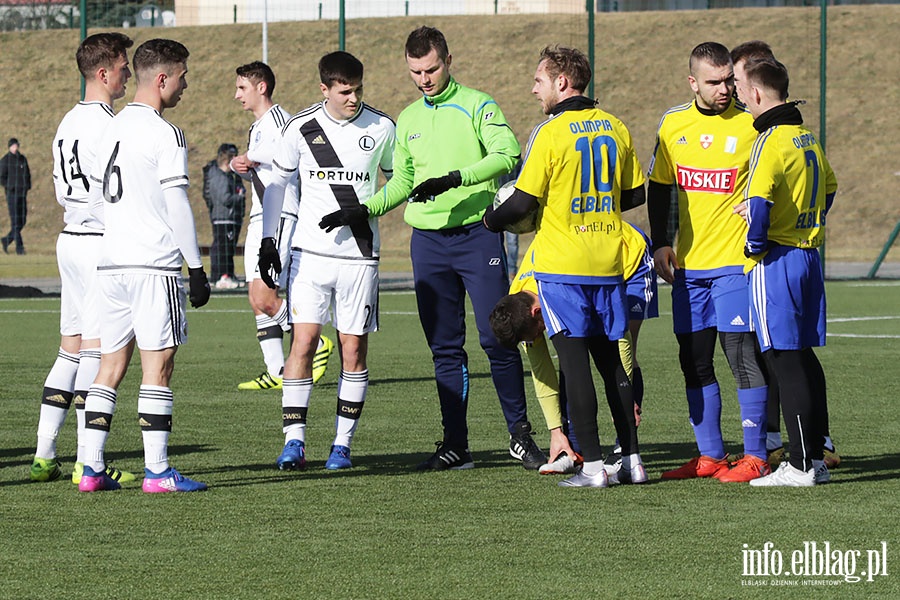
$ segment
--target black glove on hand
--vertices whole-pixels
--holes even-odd
[[[491,220],[494,210],[493,203],[487,205],[485,212],[482,218],[482,223],[485,228],[490,231],[496,233],[502,232],[504,228],[496,228],[490,224]]]
[[[319,221],[319,227],[327,232],[330,232],[340,226],[352,225],[356,223],[368,220],[369,216],[369,209],[364,205],[360,205],[342,209],[326,215]]]
[[[279,275],[282,269],[279,252],[276,246],[275,239],[270,237],[262,238],[260,249],[258,265],[261,279],[270,289],[277,289],[277,285],[272,274],[273,271],[276,277]]]
[[[456,170],[451,172],[444,176],[428,179],[421,183],[413,189],[409,197],[409,202],[423,202],[435,199],[434,197],[449,190],[460,186],[462,182],[460,171]]]
[[[210,297],[210,287],[207,276],[202,267],[189,268],[189,297],[192,307],[199,308],[207,304]]]

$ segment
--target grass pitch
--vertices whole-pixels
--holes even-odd
[[[829,282],[829,345],[818,353],[828,377],[832,432],[843,460],[829,485],[808,489],[758,489],[706,480],[661,483],[658,476],[695,453],[669,314],[645,324],[639,350],[646,383],[645,413],[640,435],[651,484],[598,490],[559,489],[556,478],[525,471],[507,455],[508,437],[472,323],[469,330],[471,385],[469,420],[475,470],[420,474],[411,470],[441,436],[431,360],[419,326],[412,293],[382,293],[381,331],[371,337],[369,394],[353,449],[354,469],[335,473],[323,470],[333,432],[338,361],[333,356],[326,376],[313,393],[307,440],[309,466],[304,473],[281,473],[273,465],[282,445],[279,392],[238,392],[234,386],[263,370],[245,298],[215,295],[207,307],[189,312],[190,343],[179,351],[173,387],[176,403],[170,453],[174,466],[211,486],[206,493],[146,496],[135,483],[115,493],[79,494],[67,478],[44,485],[26,481],[33,452],[41,386],[58,348],[58,299],[0,300],[2,429],[0,433],[0,598],[516,598],[899,598],[896,513],[900,457],[896,449],[900,286],[893,283]],[[860,551],[855,573],[866,570],[866,551],[887,548],[887,575],[850,584],[842,577],[745,577],[743,551],[772,543],[790,569],[792,553],[811,541],[843,552]],[[118,467],[139,472],[144,465],[135,409],[140,365],[134,364],[122,387],[107,456]],[[723,391],[723,427],[729,451],[740,452],[740,421],[730,373],[720,354],[716,367]],[[67,476],[74,460],[75,426],[72,414],[58,444]],[[530,415],[544,449],[549,441],[537,403],[532,400]],[[601,411],[601,441],[612,442],[612,427]],[[669,313],[668,288],[663,288],[661,308]]]

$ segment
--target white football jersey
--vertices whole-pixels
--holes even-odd
[[[129,103],[109,124],[98,146],[96,163],[91,175],[91,185],[100,186],[103,202],[103,219],[105,231],[98,269],[99,273],[142,272],[157,274],[181,273],[182,255],[169,222],[163,189],[189,185],[186,141],[182,130],[164,119],[153,107],[138,103]]]
[[[281,131],[285,124],[291,117],[290,113],[276,103],[258,120],[250,128],[248,138],[248,148],[247,155],[249,160],[261,164],[255,169],[257,177],[251,184],[251,201],[250,222],[262,219],[262,203],[263,195],[259,193],[258,186],[263,190],[273,181],[272,166],[273,157],[281,137]],[[282,211],[282,215],[291,218],[296,218],[298,198],[297,180],[295,176],[287,183]]]
[[[89,207],[90,176],[95,164],[96,149],[102,135],[114,116],[113,108],[102,102],[80,102],[67,113],[59,124],[53,143],[53,177],[57,200],[64,209],[64,219],[67,231],[80,232],[102,230],[103,226],[90,212]]]
[[[381,248],[376,218],[355,226],[344,226],[327,233],[318,225],[322,217],[339,209],[357,205],[377,191],[379,166],[388,179],[392,174],[392,161],[395,142],[395,124],[387,115],[363,104],[355,116],[347,120],[337,120],[330,116],[323,101],[293,116],[283,130],[282,139],[274,158],[275,166],[285,172],[297,172],[300,191],[298,219],[291,247],[323,256],[360,260],[377,260]]]

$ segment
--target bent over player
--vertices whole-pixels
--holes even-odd
[[[626,336],[628,321],[622,252],[623,225],[621,211],[644,203],[644,178],[628,129],[619,119],[597,107],[594,100],[583,95],[593,73],[586,56],[578,50],[562,47],[545,47],[541,53],[532,90],[548,119],[533,131],[513,195],[495,211],[485,215],[485,225],[495,231],[522,218],[528,211],[540,207],[533,249],[534,270],[540,305],[550,338],[558,354],[575,435],[585,461],[572,477],[560,482],[560,486],[604,488],[609,484],[598,433],[596,392],[591,369],[591,360],[602,376],[622,452],[621,482],[642,483],[648,479],[639,454],[632,386],[620,356],[617,341]]]
[[[126,372],[136,344],[140,351],[142,379],[137,402],[145,456],[145,476],[142,487],[146,493],[187,492],[207,489],[205,484],[186,478],[168,463],[168,441],[172,426],[173,394],[170,385],[177,347],[187,341],[185,294],[180,279],[183,262],[188,262],[191,304],[195,307],[206,305],[211,290],[200,259],[192,210],[188,198],[187,144],[183,132],[162,117],[164,109],[176,107],[186,86],[188,49],[174,40],[151,39],[136,49],[133,62],[137,83],[135,98],[110,123],[98,147],[96,162],[91,178],[91,210],[106,226],[98,262],[98,284],[102,295],[101,360],[98,376],[89,390],[85,406],[85,463],[79,491],[90,492],[119,489],[120,485],[105,473],[104,451],[116,403],[117,390]]]
[[[679,358],[685,382],[689,414],[700,456],[673,470],[662,473],[663,480],[714,476],[723,481],[746,481],[771,472],[766,461],[766,379],[756,341],[750,330],[749,302],[743,268],[742,246],[747,226],[731,214],[734,206],[740,203],[747,176],[750,151],[755,135],[750,114],[733,100],[734,80],[730,54],[723,45],[708,41],[695,47],[691,53],[689,81],[695,100],[668,110],[660,121],[649,175],[648,206],[656,271],[672,288],[673,327],[679,346]],[[721,432],[721,396],[713,364],[717,336],[736,380],[744,443],[744,457],[730,468]],[[678,189],[678,237],[676,253],[668,233],[672,185]]]
[[[84,457],[84,404],[88,388],[96,377],[100,362],[100,310],[96,284],[96,266],[104,227],[89,211],[90,175],[94,167],[97,145],[104,130],[113,117],[113,101],[124,96],[126,83],[131,75],[127,53],[134,41],[121,33],[100,33],[85,38],[76,52],[76,61],[85,81],[85,99],[71,109],[59,124],[53,144],[53,173],[56,199],[64,208],[64,228],[57,241],[57,258],[62,285],[60,319],[61,342],[57,358],[44,384],[37,436],[37,447],[30,473],[32,481],[53,481],[61,475],[56,446],[58,436],[73,401],[76,409],[78,447],[71,482],[78,484],[82,476]],[[134,481],[134,474],[107,467],[108,476],[118,481]]]
[[[273,180],[267,189],[263,205],[264,217],[259,269],[261,277],[271,289],[276,285],[269,270],[282,271],[275,239],[284,187],[291,178],[298,177],[302,192],[291,249],[288,283],[293,340],[284,373],[282,402],[285,445],[276,462],[280,470],[302,469],[306,465],[305,444],[306,417],[313,386],[313,363],[323,324],[332,321],[338,334],[342,368],[337,390],[336,435],[325,468],[331,470],[351,468],[350,447],[364,405],[369,379],[367,363],[368,333],[377,330],[379,237],[377,222],[374,218],[342,226],[333,214],[337,209],[365,211],[359,202],[376,191],[379,168],[390,179],[396,127],[389,117],[363,103],[363,64],[347,52],[333,52],[322,57],[319,63],[320,87],[325,100],[292,117],[285,126],[273,158]]]
[[[538,296],[537,284],[534,278],[533,252],[530,246],[524,256],[522,265],[511,284],[510,293],[498,302],[491,314],[491,326],[498,340],[509,347],[520,341],[529,360],[535,391],[543,412],[550,434],[550,461],[539,469],[540,474],[574,473],[584,459],[572,448],[579,448],[569,421],[565,389],[557,375],[544,332],[546,328]],[[649,247],[649,240],[637,227],[623,221],[623,263],[629,318],[629,331],[618,343],[620,356],[625,370],[632,382],[637,425],[643,401],[643,380],[637,357],[637,342],[639,332],[644,320],[658,317],[657,283]],[[621,446],[617,445],[603,462],[611,483],[618,482],[622,459]],[[607,388],[607,403],[619,402],[618,389]]]
[[[737,91],[755,119],[753,124],[759,135],[752,149],[745,211],[741,208],[749,225],[744,252],[750,260],[750,298],[754,328],[767,363],[777,382],[786,426],[789,436],[789,462],[783,462],[775,472],[749,482],[755,486],[810,486],[830,481],[830,474],[823,460],[822,440],[825,433],[825,377],[812,347],[825,345],[825,292],[823,271],[818,248],[824,240],[825,219],[837,189],[836,179],[822,148],[811,131],[802,125],[802,117],[795,102],[787,103],[789,79],[787,69],[773,58],[747,60],[736,69]]]

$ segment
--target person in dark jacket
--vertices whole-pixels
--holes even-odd
[[[217,289],[233,289],[238,287],[234,271],[234,256],[245,209],[245,189],[239,176],[230,170],[229,163],[238,153],[237,147],[233,144],[222,144],[218,150],[217,159],[210,162],[203,167],[203,196],[209,209],[213,232],[213,242],[210,250],[211,260],[211,277]]]
[[[31,186],[31,178],[30,171],[26,157],[19,152],[19,141],[15,138],[11,138],[8,143],[9,152],[0,159],[0,184],[6,189],[6,193],[11,226],[9,233],[0,240],[4,252],[8,253],[8,246],[15,240],[17,255],[25,255],[25,250],[20,230],[26,225],[27,209],[27,193]]]

